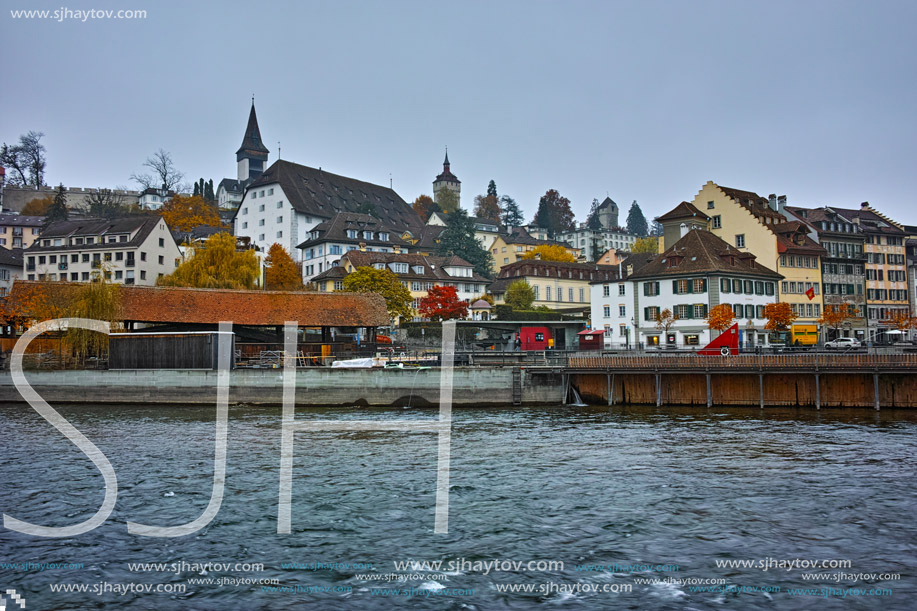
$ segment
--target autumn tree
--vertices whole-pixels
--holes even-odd
[[[917,328],[917,317],[910,316],[907,311],[893,311],[887,319],[882,322],[900,331],[906,331]]]
[[[569,199],[560,195],[556,190],[550,189],[540,198],[537,212],[533,220],[534,224],[547,230],[548,235],[553,239],[556,235],[574,229],[574,216]]]
[[[20,215],[25,216],[46,216],[48,209],[54,204],[54,198],[51,196],[47,196],[43,198],[34,198],[27,203],[20,212]]]
[[[493,259],[490,251],[484,248],[475,236],[475,230],[473,222],[464,209],[459,208],[447,215],[445,229],[441,232],[436,249],[436,254],[442,256],[455,255],[472,264],[476,273],[485,277],[491,277],[493,272]]]
[[[519,279],[510,284],[504,295],[504,302],[514,310],[526,310],[530,309],[535,299],[534,290],[525,279]]]
[[[679,319],[677,315],[673,313],[670,309],[666,308],[657,314],[655,318],[655,327],[660,330],[666,333],[670,330]]]
[[[641,237],[647,237],[649,233],[649,229],[647,221],[638,203],[634,200],[629,210],[626,222],[627,232]]]
[[[157,284],[164,286],[174,286],[204,288],[252,289],[257,285],[260,275],[260,266],[254,250],[237,251],[236,240],[230,233],[221,232],[210,236],[202,245],[191,247],[190,257],[180,264],[173,273],[158,280]]]
[[[721,333],[731,327],[735,323],[736,317],[734,312],[729,304],[720,304],[709,310],[706,320],[709,328]]]
[[[46,148],[40,141],[44,135],[42,132],[30,131],[26,134],[21,136],[17,144],[9,145],[4,143],[0,149],[0,165],[10,171],[7,176],[8,184],[15,186],[23,186],[40,187],[45,186],[44,177],[46,165]]]
[[[178,170],[172,159],[171,154],[160,148],[141,165],[151,171],[143,173],[135,173],[130,176],[131,180],[135,181],[144,189],[150,188],[163,189],[167,191],[182,191],[187,188],[182,182],[185,174]]]
[[[69,212],[66,204],[67,200],[66,190],[62,183],[60,184],[55,194],[52,204],[46,211],[44,225],[46,227],[54,222],[69,220]]]
[[[459,197],[455,192],[448,188],[444,188],[436,193],[435,200],[443,213],[450,214],[459,209],[460,202]]]
[[[494,221],[499,223],[502,212],[497,197],[493,195],[487,195],[485,196],[477,195],[474,201],[474,215],[477,217]]]
[[[825,305],[822,316],[818,319],[817,324],[833,329],[836,337],[839,335],[839,330],[844,323],[856,317],[858,310],[850,304],[844,303],[839,306],[829,305]]]
[[[658,238],[654,237],[645,237],[637,239],[631,247],[629,252],[636,253],[658,253]]]
[[[545,261],[570,262],[575,262],[575,258],[563,245],[557,244],[542,244],[525,253],[521,258],[526,260],[535,259],[539,259]]]
[[[515,200],[511,197],[507,195],[503,195],[500,199],[502,214],[501,219],[504,225],[508,227],[516,227],[524,224],[524,217],[521,209]]]
[[[190,231],[196,227],[205,226],[220,227],[222,224],[217,207],[211,202],[206,201],[202,196],[195,196],[187,197],[175,194],[169,201],[165,203],[161,211],[163,217],[170,229],[186,232]]]
[[[300,270],[296,263],[283,246],[278,243],[273,243],[268,251],[268,255],[265,260],[264,280],[265,290],[294,291],[303,289],[303,282]]]
[[[420,300],[419,309],[420,316],[436,322],[462,318],[466,318],[468,314],[468,304],[458,298],[457,289],[453,286],[435,286],[428,290],[427,296]]]
[[[764,308],[764,317],[767,321],[763,329],[774,332],[785,332],[789,330],[791,324],[797,317],[790,304],[785,302],[768,303]]]
[[[81,284],[73,296],[73,300],[68,309],[67,316],[108,322],[113,333],[121,328],[121,299],[120,286],[110,281],[110,273],[102,272],[91,282]],[[108,335],[86,329],[71,327],[67,332],[66,339],[80,361],[91,355],[101,355],[108,351]]]
[[[375,293],[381,295],[385,300],[389,316],[396,321],[399,317],[410,318],[414,316],[413,299],[409,290],[402,284],[397,275],[388,269],[378,269],[368,266],[358,267],[358,268],[343,279],[343,290],[348,292],[369,293]]]
[[[432,213],[441,210],[438,204],[437,205],[430,196],[422,194],[416,198],[412,205],[412,209],[417,213],[425,224],[428,221]]]

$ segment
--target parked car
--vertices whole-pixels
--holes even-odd
[[[823,346],[827,349],[840,349],[861,348],[862,344],[860,341],[854,338],[838,338],[834,340],[826,342]]]

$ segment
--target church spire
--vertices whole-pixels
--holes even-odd
[[[253,98],[247,125],[241,146],[236,152],[238,168],[238,180],[247,183],[256,178],[263,172],[268,159],[269,151],[263,143],[258,124]]]
[[[444,164],[444,169],[445,171],[449,171],[450,161],[449,163],[448,152],[448,147],[446,147],[445,157]]]

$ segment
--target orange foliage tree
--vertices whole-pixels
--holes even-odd
[[[905,331],[917,328],[917,317],[910,316],[907,311],[895,311],[887,319],[882,322],[891,326],[900,331]]]
[[[850,304],[844,303],[839,306],[825,305],[822,316],[818,319],[817,324],[832,328],[837,332],[844,323],[857,315],[858,310]]]
[[[777,332],[787,331],[792,323],[798,317],[788,302],[778,302],[765,305],[764,316],[767,320],[764,329],[770,331],[779,331]]]
[[[43,216],[47,214],[48,210],[54,202],[54,198],[51,196],[45,196],[47,197],[33,199],[26,204],[20,212],[20,215],[27,216]]]
[[[536,247],[522,256],[522,259],[535,259],[537,255],[541,260],[547,261],[568,262],[575,262],[573,255],[568,252],[564,246],[560,245],[545,245],[544,244]]]
[[[427,222],[432,213],[441,209],[439,207],[430,196],[421,194],[413,203],[412,207],[416,213],[420,216],[423,221]]]
[[[174,195],[171,200],[164,204],[161,212],[163,217],[170,229],[182,231],[190,231],[196,227],[201,226],[223,227],[216,205],[200,196],[185,197],[180,195]]]
[[[266,290],[290,291],[303,289],[303,282],[299,268],[285,248],[278,243],[273,243],[269,249],[265,262],[264,281]]]
[[[474,215],[477,217],[491,220],[499,222],[502,211],[500,207],[498,199],[496,195],[489,195],[483,196],[479,195],[474,198]]]
[[[655,319],[656,323],[656,328],[667,333],[671,328],[680,318],[669,309],[666,308],[656,315]]]
[[[457,291],[454,286],[435,286],[428,290],[428,295],[420,300],[419,309],[420,315],[433,321],[443,321],[458,318],[465,318],[468,314],[468,308],[466,303],[458,298]]]
[[[735,322],[736,317],[734,312],[729,304],[720,304],[710,310],[706,319],[709,329],[722,332],[731,327]]]

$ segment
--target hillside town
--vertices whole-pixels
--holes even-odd
[[[724,330],[737,324],[742,348],[753,349],[774,344],[821,345],[845,338],[862,345],[907,342],[917,327],[917,227],[892,218],[865,202],[837,202],[836,206],[815,206],[706,181],[694,194],[660,209],[650,223],[635,200],[626,212],[609,196],[594,199],[586,220],[577,222],[568,199],[552,188],[542,196],[531,218],[491,180],[485,194],[469,197],[446,152],[440,172],[434,169],[431,195],[420,194],[411,204],[392,188],[282,159],[273,160],[263,141],[253,100],[236,156],[237,176],[186,184],[167,151],[159,150],[143,164],[151,173],[132,176],[141,189],[46,186],[41,135],[32,131],[13,145],[4,144],[0,180],[0,285],[7,338],[16,338],[37,315],[22,310],[21,291],[70,283],[268,292],[377,294],[384,299],[388,318],[372,324],[390,334],[411,324],[449,320],[572,320],[601,338],[598,349],[621,350],[663,347],[695,349],[711,342]],[[147,307],[156,310],[157,290],[144,292]],[[340,328],[356,327],[352,321],[340,320]],[[155,321],[176,326],[186,320]],[[162,292],[163,304],[175,296]]]

